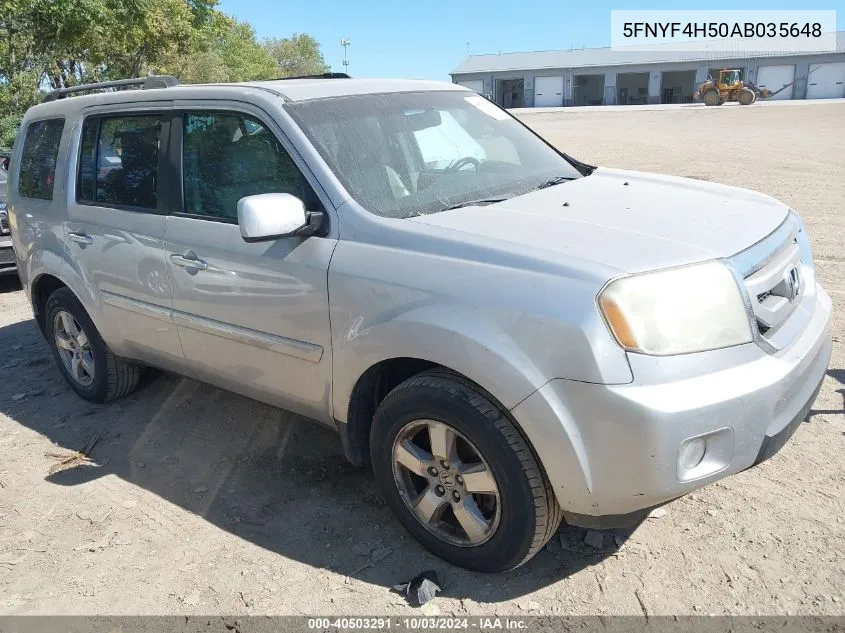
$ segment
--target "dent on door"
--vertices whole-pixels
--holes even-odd
[[[184,351],[197,377],[212,383],[324,421],[329,418],[328,391],[330,370],[325,350],[330,343],[328,312],[327,271],[335,240],[326,238],[289,238],[253,243],[244,242],[236,224],[183,217],[169,217],[166,231],[166,252],[173,293],[173,319],[177,323]]]
[[[152,214],[144,214],[97,206],[76,204],[69,209],[66,226],[67,248],[71,266],[83,281],[84,285],[96,292],[102,302],[101,333],[115,353],[179,371],[183,369],[183,358],[175,325],[170,319],[171,292],[163,255],[164,217]]]

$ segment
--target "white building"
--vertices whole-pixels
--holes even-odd
[[[743,77],[762,87],[778,92],[772,99],[813,99],[845,97],[845,32],[837,32],[835,53],[797,53],[778,50],[748,54],[737,49],[743,42],[729,43],[734,49],[728,49],[724,42],[714,42],[714,51],[682,50],[679,44],[663,45],[647,51],[632,47],[625,51],[603,48],[507,53],[495,55],[470,55],[451,74],[454,81],[486,95],[504,107],[531,107],[692,102],[695,88],[713,72],[723,68],[742,69]]]

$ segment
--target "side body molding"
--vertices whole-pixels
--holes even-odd
[[[292,339],[220,322],[218,321],[154,305],[105,291],[101,291],[105,304],[151,317],[170,321],[180,326],[198,330],[245,344],[316,363],[321,360],[323,353],[322,346],[312,343]]]

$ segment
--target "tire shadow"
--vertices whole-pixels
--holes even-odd
[[[5,273],[0,276],[0,294],[4,294],[22,290],[20,280],[16,272],[11,273]]]
[[[406,532],[380,497],[369,469],[356,469],[345,460],[338,435],[314,422],[189,379],[150,370],[146,372],[138,389],[127,397],[102,406],[84,402],[66,385],[33,319],[0,328],[0,347],[9,350],[6,363],[0,367],[0,408],[10,419],[39,433],[63,449],[80,450],[96,438],[90,457],[97,467],[82,465],[49,475],[50,462],[43,463],[45,481],[62,486],[79,486],[108,475],[115,475],[209,521],[221,529],[285,557],[386,588],[407,581],[426,569],[436,570],[446,595],[492,603],[528,594],[597,563],[614,552],[619,544],[608,534],[603,549],[594,549],[583,544],[584,530],[565,526],[533,560],[515,571],[500,575],[479,574],[457,568],[431,555]],[[392,553],[372,566],[366,566],[370,552],[389,547]]]
[[[825,410],[812,408],[807,417],[807,421],[810,421],[813,416],[818,415],[823,415],[827,414],[832,415],[845,414],[845,370],[841,369],[828,369],[826,374],[838,381],[844,387],[836,390],[836,392],[842,397],[843,405],[841,409],[829,409]]]

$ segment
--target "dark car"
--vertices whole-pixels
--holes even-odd
[[[12,246],[12,241],[7,209],[6,193],[7,185],[7,172],[5,166],[2,161],[3,156],[0,156],[0,274],[15,272],[16,268],[16,262],[14,252]]]

